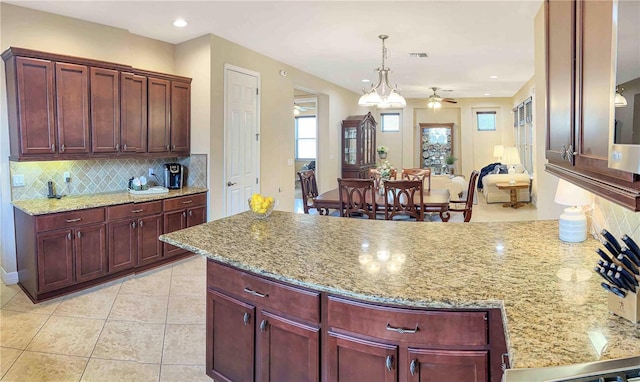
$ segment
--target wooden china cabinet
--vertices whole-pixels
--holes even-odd
[[[369,169],[376,167],[376,122],[370,112],[365,115],[360,115],[350,116],[346,119],[342,121],[342,178],[368,178]]]

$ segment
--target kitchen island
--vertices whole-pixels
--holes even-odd
[[[446,224],[375,221],[297,214],[275,211],[267,220],[257,220],[249,212],[161,236],[161,240],[209,258],[208,265],[229,266],[234,270],[318,292],[325,296],[371,304],[451,311],[498,310],[501,315],[511,367],[518,368],[553,366],[640,355],[640,327],[607,312],[607,295],[600,285],[601,280],[592,270],[598,258],[594,250],[602,245],[592,238],[582,243],[564,243],[559,240],[557,221]],[[208,275],[209,285],[222,274]],[[319,310],[328,309],[324,299]],[[498,355],[491,357],[492,364]]]

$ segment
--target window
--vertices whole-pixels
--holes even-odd
[[[381,132],[399,132],[400,122],[400,113],[381,113]]]
[[[312,159],[316,159],[316,116],[295,117],[296,157],[297,160]]]
[[[496,111],[476,111],[477,125],[477,131],[496,131]]]

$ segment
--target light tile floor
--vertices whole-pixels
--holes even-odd
[[[193,257],[147,272],[39,304],[33,304],[17,285],[6,286],[0,282],[0,380],[21,382],[124,381],[128,382],[211,381],[205,374],[206,263],[204,256]]]

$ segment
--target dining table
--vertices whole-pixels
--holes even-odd
[[[424,213],[437,213],[443,222],[447,222],[450,217],[449,209],[450,193],[448,189],[434,189],[426,190],[423,190],[423,204],[422,206]],[[323,193],[314,198],[314,206],[319,210],[323,210],[327,211],[330,209],[340,210],[340,196],[338,188],[334,188]],[[385,195],[375,191],[376,199],[376,204],[381,207],[385,207]]]

